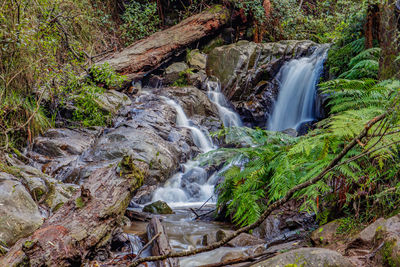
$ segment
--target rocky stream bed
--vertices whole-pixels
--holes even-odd
[[[225,124],[266,127],[279,93],[280,83],[277,75],[285,62],[312,55],[318,46],[310,41],[286,41],[262,44],[241,41],[236,43],[215,48],[208,56],[197,50],[192,51],[187,61],[170,64],[161,75],[149,74],[142,86],[137,79],[131,89],[122,92],[108,91],[99,100],[104,109],[115,113],[111,128],[94,127],[81,129],[51,129],[35,139],[22,155],[7,155],[6,160],[10,166],[8,172],[0,172],[0,230],[1,252],[7,254],[0,259],[0,266],[81,266],[127,266],[132,259],[155,234],[146,226],[156,218],[160,219],[169,239],[166,245],[176,251],[193,249],[218,241],[235,228],[231,224],[215,221],[212,212],[215,208],[214,188],[223,178],[222,166],[200,167],[194,163],[197,155],[226,145],[225,140],[210,137],[209,133],[219,130]],[[355,266],[377,261],[381,254],[374,252],[382,239],[391,238],[393,246],[384,250],[390,253],[398,253],[400,219],[396,217],[386,220],[379,220],[351,240],[335,248],[334,226],[318,228],[313,215],[299,212],[300,203],[292,201],[268,217],[252,234],[242,234],[223,247],[214,251],[174,261],[157,262],[157,266],[198,266],[248,257],[249,261],[231,266],[302,266]],[[142,211],[144,206],[160,199],[166,201],[174,210],[149,208]],[[184,73],[190,85],[176,88],[170,85]],[[141,256],[154,254],[154,244],[142,252]],[[323,96],[317,96],[318,105],[323,107]],[[209,87],[220,81],[220,89]],[[160,235],[153,240],[161,244]],[[265,255],[257,260],[250,256]],[[186,115],[183,122],[181,111]],[[290,134],[298,135],[293,129]],[[154,215],[158,213],[174,213]]]

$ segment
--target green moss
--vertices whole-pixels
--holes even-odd
[[[215,5],[211,7],[207,10],[210,14],[211,13],[214,14],[219,12],[223,10],[225,8],[221,5]]]
[[[30,249],[34,246],[35,242],[30,240],[27,240],[23,245],[23,249],[29,250]]]
[[[396,241],[394,240],[389,240],[391,241],[386,241],[384,245],[381,250],[381,255],[383,259],[382,260],[384,265],[387,266],[393,267],[400,266],[400,257],[394,255],[394,249],[396,245]]]
[[[143,183],[145,174],[144,173],[135,163],[135,159],[129,156],[125,156],[121,161],[119,164],[119,175],[127,179],[132,179],[134,182],[136,187],[140,187]]]
[[[64,205],[64,202],[62,202],[58,203],[53,209],[52,212],[54,213],[60,208]]]
[[[83,208],[85,206],[85,202],[83,201],[82,197],[79,197],[75,199],[75,204],[77,208]]]

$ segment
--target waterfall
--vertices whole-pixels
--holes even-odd
[[[280,131],[292,128],[297,130],[303,123],[310,121],[314,121],[316,117],[316,109],[315,105],[317,93],[317,87],[320,76],[323,70],[323,65],[327,55],[328,46],[319,46],[311,56],[292,60],[284,64],[278,74],[280,85],[280,91],[273,111],[268,122],[268,129],[274,131]]]
[[[177,103],[169,98],[163,97],[163,98],[167,103],[169,105],[175,108],[175,109],[177,113],[177,122],[176,122],[178,127],[183,127],[189,129],[191,132],[193,140],[196,146],[200,148],[203,152],[207,152],[212,150],[215,149],[214,145],[212,144],[212,140],[208,133],[205,135],[198,127],[194,126],[192,122],[188,119],[181,106]]]
[[[194,206],[203,204],[207,199],[211,203],[216,202],[213,198],[215,190],[215,186],[221,174],[233,165],[226,166],[221,170],[211,175],[205,170],[200,161],[194,160],[186,163],[182,165],[183,171],[175,174],[167,181],[163,187],[156,189],[152,198],[152,202],[159,200],[165,201],[172,207]],[[225,127],[238,127],[242,125],[239,115],[230,109],[227,101],[221,91],[219,83],[207,81],[208,92],[208,96],[211,102],[214,103],[218,110],[220,118]],[[168,98],[162,97],[170,106],[174,107],[177,113],[177,126],[187,128],[191,130],[192,136],[195,144],[205,153],[217,148],[212,144],[212,140],[208,133],[204,133],[190,122],[181,106],[176,102]],[[213,155],[203,155],[203,160],[206,161]]]
[[[207,86],[208,90],[207,94],[211,102],[217,107],[221,121],[222,121],[225,127],[240,127],[242,126],[242,122],[239,115],[237,113],[230,109],[227,101],[225,97],[222,93],[221,91],[221,87],[219,82],[207,81]]]

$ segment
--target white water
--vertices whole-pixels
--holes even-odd
[[[176,122],[178,127],[183,127],[189,129],[191,132],[193,140],[196,146],[202,150],[202,152],[207,152],[212,150],[216,148],[212,143],[212,139],[207,132],[207,135],[203,132],[190,121],[187,117],[182,108],[179,104],[172,100],[165,97],[162,98],[167,102],[168,106],[169,105],[175,108],[175,109],[177,113],[177,122]]]
[[[223,123],[225,127],[240,127],[242,126],[242,122],[239,115],[237,113],[230,109],[227,101],[224,95],[222,94],[221,89],[219,82],[208,81],[207,84],[208,91],[207,94],[211,102],[214,103],[218,110],[220,118]]]
[[[216,184],[220,175],[232,165],[228,166],[210,176],[205,169],[201,167],[199,161],[189,161],[183,165],[183,172],[179,172],[174,175],[166,182],[164,186],[157,189],[153,195],[152,202],[160,200],[167,202],[172,207],[193,207],[202,205],[206,200],[209,203],[215,203],[214,193]],[[205,153],[218,148],[214,145],[208,132],[204,132],[190,122],[181,106],[173,100],[163,97],[167,104],[174,107],[177,113],[177,126],[187,128],[191,130],[194,143]],[[207,82],[209,99],[217,106],[220,118],[225,127],[240,127],[242,124],[239,115],[228,107],[228,103],[220,89],[219,83],[213,82]],[[203,160],[208,160],[206,155]]]
[[[292,128],[297,130],[299,126],[306,122],[315,120],[315,105],[317,93],[317,86],[323,67],[324,62],[328,51],[328,46],[320,46],[310,57],[306,57],[292,60],[284,64],[278,74],[281,85],[279,95],[272,114],[268,123],[268,129],[274,131],[280,131]]]

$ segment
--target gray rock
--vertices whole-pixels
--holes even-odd
[[[315,245],[326,245],[334,243],[334,241],[338,227],[341,225],[338,221],[332,221],[320,227],[311,233],[311,239]]]
[[[113,114],[116,114],[121,107],[131,105],[132,101],[130,99],[126,94],[113,90],[108,90],[102,94],[98,94],[96,99],[95,100],[98,105],[104,110]]]
[[[0,173],[0,241],[3,242],[9,246],[13,245],[20,238],[25,237],[32,233],[42,225],[43,219],[36,204],[29,193],[21,183],[15,180],[8,174],[4,173]]]
[[[191,68],[197,69],[199,70],[203,70],[206,68],[207,56],[206,54],[202,53],[197,49],[190,51],[187,56],[187,62]]]
[[[319,248],[302,248],[294,250],[276,256],[265,261],[251,265],[257,267],[272,267],[270,266],[279,267],[292,266],[315,267],[354,267],[352,263],[346,258],[337,252],[331,250]]]
[[[172,83],[176,81],[179,77],[180,79],[180,75],[185,72],[189,69],[189,66],[184,62],[177,62],[170,65],[170,66],[165,69],[165,74],[164,74],[166,82]]]

